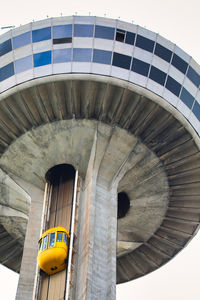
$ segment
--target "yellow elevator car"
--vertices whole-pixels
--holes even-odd
[[[38,244],[39,244],[39,248],[37,260],[39,266],[42,271],[49,275],[56,273],[66,268],[66,263],[68,251],[69,243],[69,239],[70,237],[69,232],[63,227],[59,226],[50,229],[44,232],[40,238]]]

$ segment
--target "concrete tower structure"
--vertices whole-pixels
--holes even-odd
[[[105,18],[73,16],[49,19],[22,26],[0,36],[0,181],[0,262],[20,274],[16,300],[48,299],[114,300],[116,283],[126,282],[154,271],[175,256],[192,238],[199,228],[200,210],[200,66],[188,55],[177,46],[159,35],[144,28],[120,21]],[[37,262],[37,243],[41,232],[51,224],[73,228],[70,266],[68,270],[49,277],[41,278],[38,273]],[[55,197],[50,192],[50,187],[46,182],[46,173],[56,165],[71,165],[76,172],[75,183],[62,183],[65,189],[59,188]]]

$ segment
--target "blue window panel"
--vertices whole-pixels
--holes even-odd
[[[180,91],[181,87],[181,84],[174,80],[172,77],[168,76],[166,84],[166,88],[170,91],[177,96],[179,96]]]
[[[131,70],[134,72],[135,72],[144,76],[148,76],[149,69],[150,65],[149,64],[135,58],[134,57]]]
[[[57,49],[59,50],[54,50],[53,53],[53,63],[71,62],[71,56],[72,50],[70,49]]]
[[[77,37],[93,37],[94,27],[94,25],[89,25],[79,24],[75,24],[74,27],[74,36]]]
[[[106,51],[102,50],[94,49],[93,56],[93,62],[98,63],[106,64],[110,64],[111,62],[112,52],[110,51]]]
[[[45,65],[51,64],[51,51],[45,51],[47,52],[43,52],[35,54],[34,55],[34,67],[37,67]]]
[[[95,28],[95,37],[97,38],[101,38],[105,39],[114,40],[115,29],[111,27],[99,26],[98,24]]]
[[[130,68],[131,61],[131,57],[126,55],[121,54],[114,52],[113,55],[113,60],[112,65],[122,68],[127,69],[129,70]]]
[[[0,44],[0,56],[2,56],[11,51],[12,51],[11,39],[8,40]]]
[[[172,65],[174,66],[180,71],[184,74],[186,73],[187,67],[188,65],[185,61],[175,54],[174,53],[172,61]]]
[[[199,121],[200,121],[200,105],[196,100],[193,108],[193,112],[195,116],[196,116]]]
[[[44,40],[48,40],[51,39],[51,27],[48,27],[44,28],[32,31],[32,38],[33,42],[39,42]]]
[[[126,35],[125,43],[132,45],[134,45],[135,38],[135,34],[131,32],[127,32]]]
[[[152,65],[149,77],[153,80],[160,84],[164,86],[165,81],[166,77],[166,73],[165,73],[157,68],[153,66]]]
[[[56,39],[64,38],[68,37],[72,37],[72,24],[68,24],[70,25],[62,25],[54,26],[53,29],[53,38]]]
[[[155,42],[149,39],[139,35],[137,35],[136,44],[136,46],[150,52],[153,52],[154,44]]]
[[[183,87],[181,94],[181,96],[180,97],[183,102],[191,109],[194,101],[194,97],[184,88]]]
[[[74,48],[73,53],[73,61],[84,62],[90,62],[91,60],[92,49],[84,48]]]
[[[158,43],[157,42],[155,49],[155,54],[164,60],[168,62],[172,61],[171,60],[172,55],[172,51],[171,51],[168,49],[164,47]]]
[[[31,32],[27,32],[25,33],[15,37],[13,37],[13,49],[15,49],[26,45],[31,43]]]
[[[0,69],[0,82],[14,75],[14,67],[13,62],[1,68]]]
[[[187,71],[187,76],[198,88],[200,84],[200,76],[193,68],[189,66],[188,73]]]
[[[20,73],[32,68],[33,67],[32,56],[33,55],[30,55],[15,61],[15,67],[16,73]]]

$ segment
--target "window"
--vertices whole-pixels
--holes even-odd
[[[74,27],[74,36],[77,37],[93,37],[94,25],[75,24]]]
[[[16,60],[15,63],[16,73],[19,73],[27,70],[32,68],[33,67],[32,60],[32,56],[26,56],[26,57]]]
[[[71,49],[56,49],[58,50],[53,50],[53,63],[71,62]]]
[[[57,242],[62,242],[63,233],[59,232],[57,234]]]
[[[64,241],[67,246],[68,244],[68,238],[67,234],[64,234]]]
[[[180,97],[183,102],[191,109],[194,101],[194,97],[184,88],[183,87],[181,94],[181,96]]]
[[[148,76],[149,69],[150,65],[149,64],[135,58],[133,60],[132,67],[133,68],[131,68],[133,72],[135,72],[144,76]]]
[[[188,65],[185,61],[175,54],[174,53],[172,61],[172,65],[174,66],[180,71],[184,74],[186,73],[187,67]]]
[[[137,35],[136,46],[152,53],[153,51],[154,45],[154,41],[139,35]]]
[[[99,26],[98,24],[95,29],[95,37],[97,38],[101,38],[105,39],[114,40],[114,37],[115,29],[111,27]]]
[[[121,54],[114,52],[113,55],[113,60],[112,65],[126,69],[130,70],[128,69],[130,69],[131,57],[126,55]]]
[[[111,63],[111,59],[112,53],[111,51],[100,50],[98,49],[94,49],[93,56],[93,62],[105,64],[109,64]]]
[[[37,67],[45,65],[51,64],[51,51],[45,51],[47,52],[43,52],[35,54],[34,55],[34,67]]]
[[[174,80],[172,77],[168,76],[166,84],[166,88],[171,91],[171,92],[177,96],[179,96],[180,91],[181,87],[181,84]]]
[[[166,73],[165,73],[157,68],[153,66],[152,65],[149,77],[150,78],[160,84],[164,86],[165,81],[166,77]]]
[[[127,44],[134,45],[135,37],[135,33],[130,32],[126,32],[126,36],[125,43]]]
[[[44,28],[32,31],[32,35],[33,43],[35,42],[39,42],[45,40],[51,39],[51,27],[48,27]]]
[[[13,62],[1,68],[0,69],[0,82],[12,76],[13,74],[14,76],[14,67]]]
[[[12,49],[11,41],[10,39],[6,41],[1,44],[0,45],[0,56],[2,56],[7,53],[11,51]]]
[[[66,38],[61,38],[53,39],[53,44],[61,44],[68,43],[72,43],[72,38],[70,37]]]
[[[46,250],[47,246],[47,237],[46,235],[43,239],[42,250]]]
[[[196,100],[193,108],[193,112],[199,121],[200,121],[200,105]]]
[[[124,30],[118,29],[117,28],[116,33],[115,40],[120,42],[124,42],[125,40],[125,36],[126,32]]]
[[[55,233],[51,233],[50,236],[49,243],[49,247],[54,247],[55,243]]]
[[[13,37],[13,48],[15,49],[31,43],[31,32],[28,32],[24,33],[15,37]]]
[[[68,38],[72,37],[72,25],[70,24],[68,25],[62,25],[54,26],[53,29],[53,39],[57,39]]]
[[[195,85],[195,86],[199,87],[200,83],[200,76],[193,68],[189,66],[188,73],[187,71],[187,76]]]
[[[170,62],[171,61],[172,51],[171,51],[168,49],[164,47],[158,43],[157,42],[155,49],[155,54],[164,60],[168,62]]]
[[[79,62],[89,62],[91,61],[91,57],[92,49],[86,48],[74,48],[73,53],[73,60]]]

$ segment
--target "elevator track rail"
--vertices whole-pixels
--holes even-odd
[[[46,230],[50,228],[58,226],[62,226],[69,230],[70,230],[71,222],[72,205],[73,199],[74,179],[64,175],[61,175],[59,179],[56,183],[48,183],[47,194],[49,211],[47,213],[47,217],[45,229]],[[47,276],[49,275],[41,276],[40,281],[39,287],[38,300],[65,300],[66,280],[67,267],[66,269],[53,275]]]

